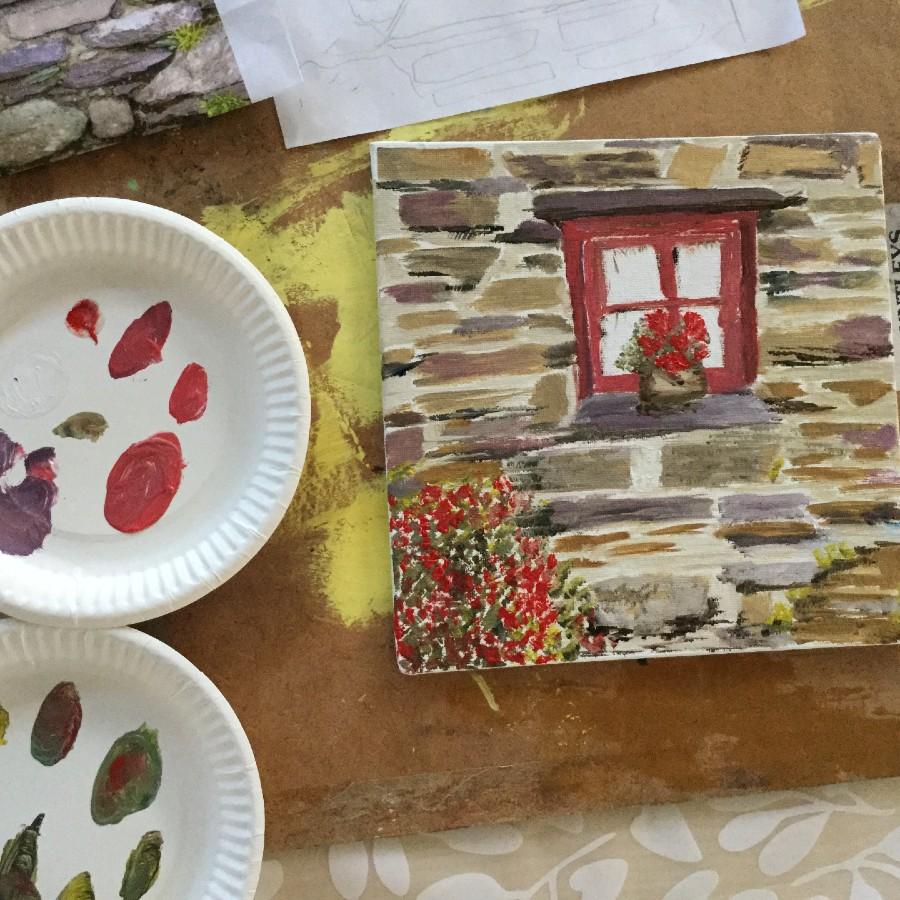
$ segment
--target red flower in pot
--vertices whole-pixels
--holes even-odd
[[[638,374],[641,409],[648,412],[663,412],[667,410],[684,408],[689,403],[705,395],[708,388],[702,362],[709,356],[709,334],[702,316],[692,311],[680,312],[676,309],[659,308],[645,314],[635,326],[632,336],[617,359],[618,368]]]

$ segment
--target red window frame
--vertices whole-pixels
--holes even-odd
[[[562,223],[563,242],[575,324],[578,371],[577,387],[579,400],[597,393],[638,391],[637,374],[603,375],[601,319],[610,310],[651,310],[662,307],[719,307],[718,323],[724,338],[724,366],[705,368],[710,393],[735,391],[750,385],[757,375],[758,357],[755,299],[757,277],[756,258],[756,213],[736,212],[722,215],[667,213],[644,216],[611,216],[574,219]],[[601,250],[649,245],[656,249],[664,299],[609,304],[601,259]],[[694,299],[678,298],[673,250],[677,244],[702,243],[716,240],[722,244],[721,297]]]

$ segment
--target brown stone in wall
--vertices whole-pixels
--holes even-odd
[[[385,437],[385,452],[386,464],[389,469],[401,465],[417,461],[421,457],[423,449],[423,427],[407,427],[396,430],[389,430]]]
[[[900,519],[900,507],[892,501],[872,500],[850,501],[842,500],[810,504],[809,511],[814,515],[819,517],[832,524],[872,524],[880,522],[893,521]]]
[[[758,252],[759,262],[768,265],[787,266],[795,263],[808,261],[827,262],[835,260],[830,238],[816,238],[774,237],[776,238],[760,239],[758,243]]]
[[[881,197],[876,195],[857,195],[850,197],[840,197],[811,199],[808,203],[810,209],[815,212],[846,214],[883,211],[883,201]]]
[[[404,224],[414,231],[436,231],[467,232],[494,229],[498,210],[498,199],[491,196],[474,196],[458,191],[435,190],[404,194],[399,199],[399,214]]]
[[[525,487],[533,491],[565,491],[626,490],[631,489],[631,451],[627,448],[583,444],[544,454],[517,458],[507,462],[507,472]]]
[[[560,271],[563,265],[564,260],[560,254],[552,253],[541,253],[528,255],[523,257],[523,264],[526,268],[533,269],[537,269],[547,274],[554,274]]]
[[[741,178],[762,178],[774,176],[792,176],[806,178],[842,178],[849,170],[855,159],[855,142],[847,142],[837,138],[817,138],[802,145],[792,138],[790,144],[773,141],[748,143],[742,154],[739,166]]]
[[[499,258],[500,248],[489,246],[452,247],[416,250],[405,255],[404,260],[409,274],[417,277],[444,276],[456,279],[462,287],[473,287],[479,283],[488,269]]]
[[[733,435],[727,434],[720,439],[687,443],[676,442],[664,446],[662,454],[662,486],[668,488],[711,487],[726,486],[732,484],[765,484],[771,481],[770,474],[775,460],[779,455],[779,445],[762,435],[752,432],[738,432]]]
[[[866,406],[876,401],[893,390],[892,386],[883,381],[871,379],[825,382],[822,386],[826,389],[847,395],[855,406]]]
[[[468,381],[474,378],[499,375],[505,376],[538,373],[545,371],[544,348],[538,345],[530,344],[509,347],[504,349],[479,353],[450,352],[431,355],[420,364],[416,374],[416,385],[426,385]]]
[[[808,212],[795,208],[788,208],[764,212],[759,218],[759,231],[761,236],[768,233],[776,233],[814,227],[814,223]]]
[[[728,148],[724,146],[711,146],[688,143],[684,143],[677,150],[666,174],[667,179],[678,182],[687,187],[696,188],[708,188],[714,174],[726,157]]]
[[[576,154],[504,154],[504,162],[511,173],[527,182],[534,188],[606,184],[628,184],[640,179],[656,178],[659,174],[659,162],[656,154],[645,150],[623,150]]]
[[[480,148],[468,147],[440,148],[430,149],[378,147],[377,156],[377,180],[382,181],[395,181],[418,182],[437,180],[465,180],[489,176],[492,166],[492,160],[489,152]]]
[[[537,309],[551,308],[569,302],[566,281],[561,278],[539,277],[517,277],[495,280],[490,282],[474,305],[479,311],[494,312],[514,312]]]
[[[864,187],[873,187],[880,188],[882,184],[881,146],[879,141],[870,141],[872,142],[861,143],[858,148],[858,166],[860,185]]]
[[[530,404],[533,408],[532,423],[537,426],[557,426],[570,415],[567,385],[569,379],[566,373],[558,372],[543,376],[537,383],[530,398]]]
[[[454,309],[442,309],[438,310],[427,310],[403,314],[397,317],[396,323],[399,328],[406,330],[413,331],[425,328],[445,326],[451,326],[459,322],[459,315]]]
[[[524,405],[522,396],[514,390],[505,391],[501,390],[467,389],[469,390],[441,391],[424,394],[417,399],[417,405],[431,417],[437,419],[459,416],[466,416],[472,418],[493,413],[513,405]]]

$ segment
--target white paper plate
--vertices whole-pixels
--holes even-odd
[[[250,900],[257,886],[263,846],[264,816],[260,784],[250,745],[234,712],[212,682],[172,648],[135,630],[90,631],[36,627],[6,620],[0,623],[0,701],[11,717],[5,746],[0,746],[0,843],[13,836],[40,813],[46,814],[39,836],[37,888],[44,898],[54,898],[74,875],[89,870],[97,898],[117,898],[128,855],[147,831],[161,831],[163,842],[159,877],[145,900]],[[146,809],[125,817],[119,824],[99,826],[92,820],[90,801],[94,777],[115,739],[145,724],[157,732],[162,764],[161,786],[154,802]],[[76,742],[66,757],[51,767],[44,766],[31,757],[31,729],[47,692],[63,680],[76,684],[84,714]]]
[[[307,370],[297,333],[279,297],[256,269],[230,245],[196,223],[166,210],[122,199],[78,198],[38,204],[0,217],[0,428],[27,452],[49,445],[56,450],[58,497],[52,511],[52,529],[40,549],[27,556],[0,555],[0,610],[34,623],[94,627],[129,624],[167,613],[203,596],[244,566],[272,534],[295,492],[306,450],[310,413]],[[186,465],[179,490],[167,512],[152,526],[134,535],[117,532],[103,516],[107,477],[120,454],[131,445],[161,431],[178,436]],[[111,379],[107,366],[111,352],[128,324],[162,299],[172,304],[172,326],[161,361],[127,378]],[[193,361],[205,366],[209,377],[209,403],[204,417],[179,426],[168,412],[169,394],[185,366]],[[84,297],[98,302],[105,320],[97,344],[71,334],[64,320],[73,304]],[[85,411],[100,412],[110,425],[98,442],[57,437],[52,430],[70,415]]]

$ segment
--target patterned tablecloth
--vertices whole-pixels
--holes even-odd
[[[885,900],[900,897],[900,778],[797,791],[765,793],[653,807],[636,807],[564,816],[523,824],[478,828],[282,853],[266,859],[256,900],[383,900],[400,897],[422,900],[730,900]]]

